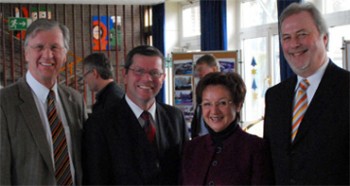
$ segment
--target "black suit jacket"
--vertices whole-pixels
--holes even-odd
[[[163,104],[157,103],[156,110],[156,136],[157,148],[149,143],[145,134],[137,119],[124,98],[117,105],[107,112],[92,116],[88,121],[84,127],[83,148],[83,179],[85,184],[93,184],[100,185],[104,184],[113,185],[125,185],[130,184],[134,185],[151,184],[177,184],[178,175],[180,166],[180,157],[183,144],[188,137],[184,117],[181,111],[174,107]]]
[[[118,102],[120,101],[124,94],[124,92],[114,81],[112,82],[111,82],[96,95],[97,102],[93,105],[93,113],[103,112],[105,109],[109,109]]]
[[[305,114],[295,139],[291,144],[291,128],[294,91],[297,81],[297,76],[293,77],[269,89],[266,94],[266,104],[264,130],[264,137],[269,141],[271,150],[276,181],[276,184],[308,184],[310,185],[339,184],[349,185],[349,72],[337,67],[331,60],[327,67],[317,90]]]

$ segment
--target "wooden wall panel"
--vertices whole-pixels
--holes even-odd
[[[51,10],[51,18],[64,24],[69,28],[71,36],[70,45],[70,49],[67,55],[67,64],[61,69],[61,73],[58,79],[60,84],[65,84],[77,90],[83,94],[88,106],[92,105],[94,101],[94,94],[88,90],[83,80],[83,67],[81,61],[83,58],[93,52],[103,52],[109,57],[114,67],[115,79],[121,87],[124,87],[121,71],[127,52],[137,45],[146,44],[142,27],[143,23],[145,6],[139,5],[88,5],[54,4],[32,4],[0,3],[0,70],[0,86],[7,86],[14,82],[19,78],[24,76],[26,71],[26,66],[24,58],[23,42],[22,38],[24,33],[19,31],[10,31],[7,24],[8,18],[16,16],[15,9],[16,7],[23,11],[18,12],[20,17],[28,16],[24,9],[27,9],[29,14],[31,8]],[[92,16],[121,16],[122,24],[122,32],[121,47],[119,50],[95,51],[92,50]]]

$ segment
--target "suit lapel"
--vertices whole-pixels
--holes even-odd
[[[281,121],[279,125],[275,126],[279,129],[274,130],[281,134],[276,134],[283,137],[283,144],[287,144],[289,145],[284,148],[288,150],[290,146],[289,146],[291,139],[291,129],[293,113],[293,109],[294,91],[297,81],[297,77],[296,76],[286,81],[282,91],[283,91],[282,97],[275,100],[280,106],[279,116]]]
[[[51,154],[49,148],[50,148],[47,140],[45,132],[42,125],[40,116],[37,110],[32,108],[37,108],[30,88],[27,84],[23,79],[21,79],[19,85],[19,96],[23,101],[23,103],[19,106],[21,111],[21,113],[25,120],[25,123],[31,132],[35,142],[36,143],[41,154],[50,171],[54,174],[53,164],[52,163],[52,159],[50,155]]]
[[[71,106],[75,104],[71,103],[73,102],[71,95],[67,92],[63,90],[59,85],[58,87],[58,91],[60,99],[61,100],[63,109],[64,109],[65,115],[66,116],[69,127],[71,128],[73,127],[72,123],[74,122],[74,118],[72,114],[75,114],[70,110],[72,110]]]

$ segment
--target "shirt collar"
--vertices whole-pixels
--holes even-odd
[[[126,93],[125,96],[126,101],[130,107],[137,118],[139,118],[143,112],[144,110],[142,109],[133,102],[127,95]],[[153,119],[154,120],[155,120],[156,106],[155,102],[150,108],[148,111],[151,115]]]
[[[26,74],[26,80],[28,84],[31,88],[34,93],[40,101],[44,104],[45,104],[49,93],[50,89],[49,89],[43,85],[33,77],[31,73],[28,71]],[[57,82],[56,82],[53,87],[52,89],[55,93],[55,95],[58,95]]]
[[[309,81],[310,85],[311,86],[315,85],[317,88],[324,74],[326,69],[329,62],[329,59],[327,59],[325,63],[313,74],[310,76],[306,78],[304,78],[300,76],[298,76],[298,80],[296,88],[297,88],[299,84],[303,79],[307,79]]]

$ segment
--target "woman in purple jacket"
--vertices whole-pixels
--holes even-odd
[[[246,88],[244,83],[240,76],[236,73],[225,73],[215,72],[207,75],[201,79],[197,86],[196,91],[197,102],[202,108],[202,115],[209,133],[207,135],[195,138],[187,143],[183,152],[182,171],[180,180],[183,185],[254,185],[265,184],[263,185],[273,184],[273,179],[269,152],[262,138],[244,132],[238,125],[240,118],[240,113],[246,92]]]

